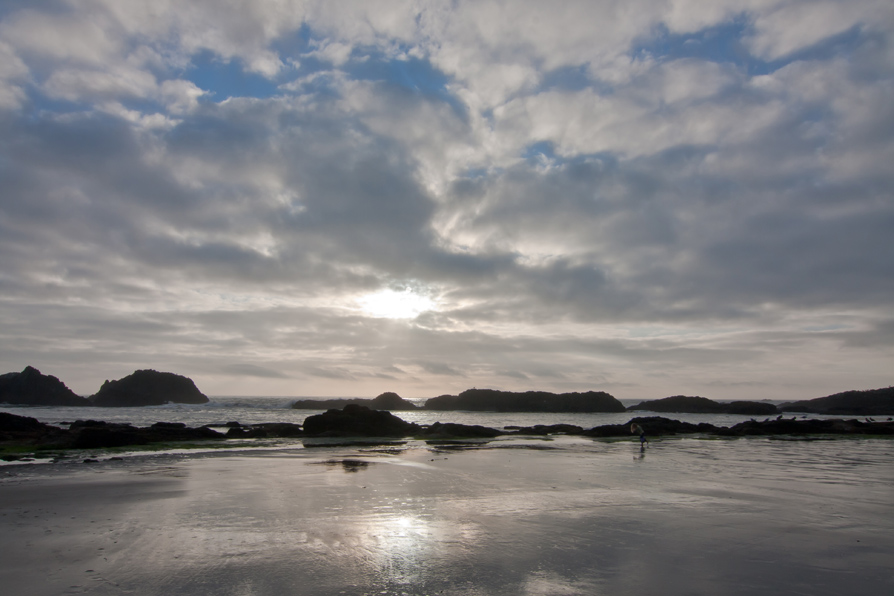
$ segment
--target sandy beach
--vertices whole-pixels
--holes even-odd
[[[64,594],[211,595],[476,595],[811,594],[885,594],[894,592],[894,471],[891,440],[861,439],[814,441],[672,439],[653,442],[644,455],[633,442],[603,442],[562,436],[552,441],[498,440],[480,448],[440,448],[413,442],[397,448],[339,447],[181,456],[150,456],[87,464],[7,467],[0,472],[0,580],[4,593],[43,596]]]

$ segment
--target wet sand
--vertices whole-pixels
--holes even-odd
[[[4,469],[0,478],[0,580],[4,593],[36,596],[65,594],[210,595],[558,595],[811,594],[894,594],[891,566],[894,550],[894,440],[790,442],[761,439],[714,440],[677,439],[654,442],[641,459],[638,445],[560,438],[554,441],[498,441],[483,449],[441,450],[413,443],[400,450],[333,448],[201,456],[137,458],[125,461]]]

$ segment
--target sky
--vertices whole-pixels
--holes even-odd
[[[894,4],[887,0],[608,0],[597,2],[190,0],[4,0],[0,5],[0,374],[34,366],[85,395],[140,368],[188,375],[206,395],[373,396],[391,390],[405,397],[429,397],[476,387],[509,390],[606,391],[621,399],[655,399],[684,393],[717,399],[801,399],[894,385]]]

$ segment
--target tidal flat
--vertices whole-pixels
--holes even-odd
[[[885,438],[782,441],[764,438],[702,440],[691,438],[657,439],[642,453],[637,443],[558,436],[551,440],[516,439],[437,445],[414,441],[389,447],[343,445],[305,449],[141,456],[94,464],[4,467],[0,476],[0,582],[10,594],[181,595],[508,595],[777,594],[881,594],[894,592],[890,566],[894,552],[894,441]]]

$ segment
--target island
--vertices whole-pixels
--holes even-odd
[[[832,415],[847,415],[866,416],[889,415],[894,414],[894,387],[860,391],[848,391],[813,399],[786,403],[779,406],[780,411],[810,413]]]
[[[693,413],[716,414],[729,414],[748,415],[752,416],[778,414],[777,406],[769,403],[756,401],[735,401],[727,403],[719,402],[703,397],[678,395],[661,399],[645,401],[627,408],[628,411],[647,411],[661,413]]]
[[[473,388],[456,395],[443,395],[427,400],[424,405],[425,410],[448,411],[457,410],[472,411],[515,412],[597,413],[617,413],[626,411],[622,403],[610,394],[600,391],[576,392],[559,394],[541,391],[514,392]]]
[[[292,404],[292,409],[307,409],[318,410],[341,409],[348,405],[358,405],[367,407],[374,410],[397,411],[417,410],[417,406],[412,402],[401,397],[397,393],[391,392],[385,392],[373,399],[354,398],[350,399],[299,400]]]
[[[41,374],[39,370],[31,366],[27,366],[20,372],[13,372],[0,375],[0,402],[12,405],[43,406],[90,406],[88,399],[76,394],[55,376]]]
[[[106,380],[98,392],[88,399],[93,405],[103,407],[134,407],[163,405],[169,403],[198,404],[208,403],[208,397],[201,393],[192,380],[186,377],[168,372],[161,372],[148,369],[139,370],[121,379],[111,381]]]

